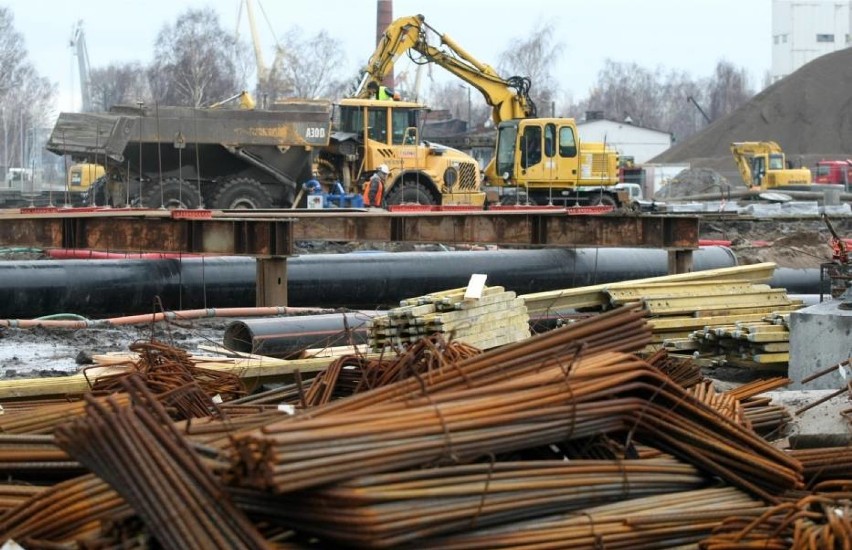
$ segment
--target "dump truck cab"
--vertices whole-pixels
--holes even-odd
[[[341,100],[336,107],[335,122],[330,145],[320,155],[319,166],[322,179],[326,184],[335,179],[341,181],[349,192],[360,192],[362,186],[382,163],[391,169],[385,187],[385,202],[389,205],[412,203],[428,205],[459,205],[482,206],[486,196],[480,189],[481,175],[478,163],[473,157],[454,149],[420,140],[422,116],[426,108],[420,104],[411,102],[354,98]]]

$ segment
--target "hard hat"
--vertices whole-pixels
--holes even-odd
[[[378,171],[384,174],[389,174],[389,169],[387,165],[386,164],[382,164],[378,167]]]

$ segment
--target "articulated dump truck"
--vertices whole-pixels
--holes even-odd
[[[107,113],[61,113],[49,139],[47,149],[58,155],[68,155],[75,161],[104,165],[105,175],[92,188],[89,194],[97,205],[123,206],[128,204],[147,207],[235,209],[240,208],[287,208],[291,206],[301,184],[309,179],[319,150],[329,145],[332,107],[329,101],[301,101],[276,104],[271,110],[229,109],[150,106],[115,106]]]

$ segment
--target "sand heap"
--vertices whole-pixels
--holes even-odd
[[[716,122],[650,161],[656,163],[690,162],[694,166],[703,166],[727,172],[735,169],[729,146],[734,141],[777,141],[793,164],[810,167],[821,158],[852,158],[852,87],[848,86],[852,78],[852,48],[843,50],[820,57],[764,90],[743,106],[729,115]]]

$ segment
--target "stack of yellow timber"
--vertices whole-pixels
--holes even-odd
[[[672,352],[697,351],[699,346],[691,337],[693,332],[708,327],[732,325],[738,322],[760,322],[768,313],[793,311],[802,307],[802,301],[789,299],[784,289],[772,289],[766,283],[772,278],[775,263],[757,264],[599,285],[526,295],[522,295],[531,314],[568,309],[612,307],[632,302],[642,302],[653,331],[655,346],[663,345]]]
[[[730,324],[718,326],[708,326],[691,334],[690,339],[693,350],[706,355],[725,355],[725,363],[748,367],[769,367],[782,366],[789,361],[789,313],[773,312],[755,320],[741,320]]]
[[[400,348],[435,333],[443,333],[445,338],[463,342],[481,349],[488,349],[530,337],[529,318],[524,301],[514,293],[498,286],[484,288],[480,298],[474,299],[464,299],[465,288],[455,289],[404,300],[399,307],[388,311],[387,315],[373,318],[370,323],[368,344],[374,352],[387,347]]]
[[[728,281],[747,281],[754,284],[768,283],[772,278],[776,264],[769,262],[757,264],[717,269],[613,283],[607,283],[584,287],[558,290],[523,295],[530,315],[536,315],[582,308],[600,308],[609,305],[610,300],[605,291],[616,289],[629,288],[648,283],[676,283],[680,284],[693,281],[704,281],[716,284]]]
[[[667,343],[667,349],[692,349],[690,342],[694,331],[740,323],[761,322],[765,315],[775,312],[788,312],[801,308],[803,304],[800,300],[791,299],[784,289],[774,289],[764,284],[755,284],[748,281],[710,281],[642,284],[627,288],[605,290],[613,306],[639,301],[648,313],[648,321],[654,331],[654,343]],[[681,344],[686,347],[679,347],[675,344]]]

